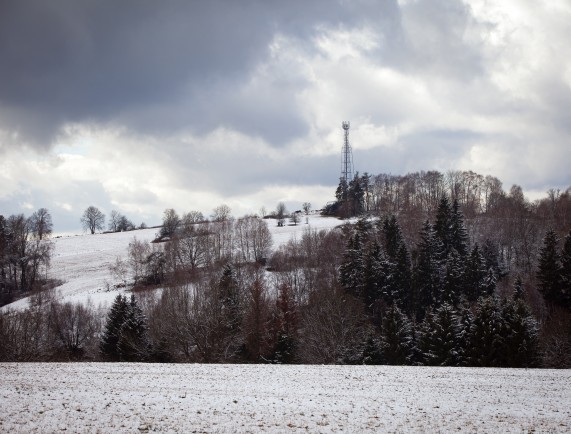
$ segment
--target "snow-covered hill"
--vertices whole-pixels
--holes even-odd
[[[281,433],[443,432],[500,433],[521,432],[562,433],[571,431],[571,372],[567,370],[544,370],[378,366],[227,365],[100,363],[18,364],[0,364],[0,393],[3,403],[0,407],[0,431],[34,433],[58,432],[129,433],[137,432],[202,433],[239,433],[258,432]]]
[[[55,245],[49,277],[65,282],[56,288],[55,296],[61,302],[91,302],[96,307],[100,306],[104,308],[110,304],[117,294],[125,290],[114,288],[118,281],[114,280],[108,267],[115,261],[117,257],[126,258],[128,245],[135,237],[141,241],[152,242],[159,230],[155,228],[128,232],[97,234],[93,235],[89,234],[60,237],[53,239]],[[306,218],[304,215],[296,226],[289,225],[278,227],[275,220],[267,220],[273,240],[273,249],[287,242],[293,237],[300,237],[305,229],[325,229],[334,227],[344,223],[338,219],[323,217],[319,215],[311,215]],[[4,307],[3,309],[22,309],[29,306],[29,298],[24,298]]]

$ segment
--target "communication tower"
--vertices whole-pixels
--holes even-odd
[[[342,151],[341,174],[341,179],[348,183],[353,180],[353,174],[354,170],[352,152],[351,146],[349,142],[349,133],[350,123],[347,121],[342,122],[342,127],[344,131],[344,142]]]

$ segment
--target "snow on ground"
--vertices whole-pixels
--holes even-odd
[[[119,257],[126,259],[128,243],[135,237],[139,240],[150,242],[155,238],[159,229],[155,228],[128,232],[87,235],[65,236],[53,239],[55,247],[49,272],[49,277],[62,280],[64,283],[56,288],[56,299],[62,302],[78,302],[85,303],[89,300],[96,307],[107,308],[118,294],[125,291],[114,287],[119,282],[114,280],[109,270],[109,266]],[[314,214],[307,217],[302,215],[299,223],[295,226],[286,225],[278,228],[275,220],[266,220],[273,238],[273,248],[275,249],[286,243],[293,237],[301,237],[305,229],[329,229],[344,223],[340,220]],[[29,305],[29,298],[23,298],[1,309],[26,309]]]
[[[0,432],[46,433],[66,430],[73,432],[207,432],[288,432],[319,433],[352,432],[571,432],[571,370],[547,370],[358,366],[196,365],[77,363],[69,364],[0,364],[0,398]]]

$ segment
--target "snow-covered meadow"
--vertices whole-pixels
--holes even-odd
[[[151,242],[156,236],[160,229],[155,228],[127,232],[62,236],[53,239],[54,249],[49,272],[49,277],[60,280],[64,283],[55,289],[55,297],[59,302],[85,303],[89,302],[103,311],[109,306],[117,295],[126,291],[115,286],[121,282],[113,277],[109,268],[115,261],[117,257],[126,259],[128,246],[135,236],[140,241]],[[313,229],[318,230],[331,228],[344,223],[336,218],[323,217],[317,214],[302,216],[299,223],[295,225],[277,226],[275,220],[268,220],[268,227],[272,235],[274,249],[287,242],[294,237],[301,237],[304,230]],[[23,298],[2,309],[26,309],[29,305],[29,298]]]
[[[77,363],[73,364],[0,364],[0,432],[48,433],[66,430],[72,432],[277,432],[489,432],[571,432],[571,370],[542,370],[365,366],[195,365]]]

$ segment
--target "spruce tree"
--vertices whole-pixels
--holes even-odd
[[[390,365],[404,365],[409,363],[411,354],[412,342],[411,325],[407,317],[400,310],[397,306],[393,304],[385,311],[382,319],[381,334],[381,342],[382,352],[385,362]]]
[[[470,334],[472,329],[473,319],[473,315],[468,305],[464,305],[459,308],[458,315],[458,345],[457,349],[458,353],[458,366],[466,366],[469,362],[469,356]]]
[[[351,209],[351,216],[357,216],[362,214],[364,209],[365,186],[364,185],[365,179],[359,176],[358,172],[354,175],[354,179],[349,182],[348,190],[347,194]],[[368,178],[366,180],[368,183]]]
[[[469,237],[465,226],[463,214],[461,213],[459,204],[457,199],[455,199],[452,206],[450,226],[450,240],[451,248],[455,249],[462,258],[466,258],[468,251]]]
[[[336,190],[335,196],[336,196],[338,202],[343,202],[347,200],[348,185],[345,179],[346,178],[340,178],[339,184]]]
[[[224,314],[225,332],[226,332],[232,335],[238,333],[242,320],[240,301],[240,288],[233,269],[231,265],[226,264],[223,269],[222,275],[219,282],[218,287],[219,300]]]
[[[434,228],[436,235],[440,240],[442,244],[442,249],[443,260],[447,256],[452,246],[452,209],[447,195],[443,195],[438,206]]]
[[[502,353],[502,366],[516,368],[537,366],[539,359],[539,349],[538,326],[529,309],[523,300],[505,300],[502,305],[502,315],[504,323],[503,335],[504,343],[504,347]]]
[[[452,248],[448,256],[446,263],[446,272],[444,284],[443,301],[455,305],[458,303],[463,290],[465,269],[464,265],[464,261],[456,249]]]
[[[407,248],[405,244],[401,243],[397,253],[396,261],[393,268],[392,278],[390,280],[393,290],[393,298],[397,303],[398,305],[406,314],[411,315],[414,313],[415,299],[412,286],[412,280],[411,259]]]
[[[376,241],[372,241],[368,248],[364,258],[363,283],[363,297],[367,307],[371,307],[376,300],[382,297],[388,302],[392,302],[392,295],[388,290],[390,283],[389,279],[391,265],[387,260],[381,247]]]
[[[141,362],[150,360],[152,350],[148,330],[147,320],[141,309],[138,305],[134,294],[132,294],[128,307],[126,317],[120,329],[119,341],[117,343],[117,348],[121,361],[130,362]]]
[[[275,336],[275,345],[274,349],[273,362],[279,364],[286,364],[291,363],[295,360],[297,347],[297,315],[295,303],[291,295],[291,290],[287,284],[283,284],[279,289],[278,296],[276,303],[276,316],[274,320]]]
[[[485,262],[483,258],[478,244],[475,244],[467,260],[465,275],[464,290],[467,300],[472,302],[477,300],[478,298],[486,293],[486,278],[488,274],[485,266]]]
[[[382,351],[382,346],[380,341],[373,335],[369,335],[365,344],[363,352],[362,361],[364,365],[381,365],[385,363]]]
[[[495,242],[490,239],[486,239],[483,244],[481,248],[481,252],[484,259],[486,268],[493,270],[495,274],[497,279],[502,278],[506,273],[500,263],[499,252],[498,246]]]
[[[108,361],[120,361],[120,354],[118,348],[118,344],[120,337],[121,329],[127,317],[129,308],[126,297],[120,294],[116,296],[108,314],[102,338],[99,346],[102,357]]]
[[[364,287],[365,265],[363,251],[363,237],[360,231],[356,231],[354,235],[349,238],[347,246],[343,256],[343,261],[339,270],[339,279],[341,284],[346,291],[358,297],[362,297],[364,292]]]
[[[384,219],[382,225],[382,232],[384,239],[384,244],[385,250],[387,254],[391,261],[396,261],[397,256],[400,249],[403,244],[404,246],[404,240],[402,234],[401,229],[395,216],[393,215]]]
[[[543,245],[540,249],[537,275],[538,283],[538,289],[542,294],[546,301],[559,305],[564,305],[562,290],[562,274],[561,258],[558,249],[558,244],[559,240],[554,230],[550,229],[546,234]]]
[[[438,366],[455,366],[461,363],[461,353],[460,349],[461,345],[461,330],[457,315],[452,306],[448,303],[444,303],[433,312],[430,312],[426,317],[421,328],[420,348],[423,355],[423,361],[425,365]]]
[[[474,366],[489,367],[497,367],[502,366],[504,345],[504,336],[505,326],[501,309],[497,297],[482,297],[477,301],[476,310],[471,327],[468,347],[467,351],[470,365]]]
[[[425,311],[428,307],[438,305],[441,299],[441,294],[443,287],[443,272],[441,260],[442,256],[442,244],[430,223],[426,220],[421,232],[421,240],[418,246],[418,252],[416,266],[414,272],[414,283],[416,292],[418,295],[417,318],[422,319]]]
[[[561,283],[560,292],[561,304],[571,311],[571,232],[564,238],[564,243],[561,254]]]
[[[488,268],[482,285],[483,293],[484,295],[489,296],[493,295],[494,294],[496,289],[497,277],[493,269],[492,268]]]
[[[522,280],[520,276],[518,275],[515,280],[514,284],[513,299],[516,300],[523,300],[524,296],[524,289]]]
[[[412,322],[410,327],[411,331],[410,349],[410,353],[408,359],[408,364],[415,366],[423,365],[423,359],[421,347],[421,339],[422,335],[421,326],[416,323]]]

